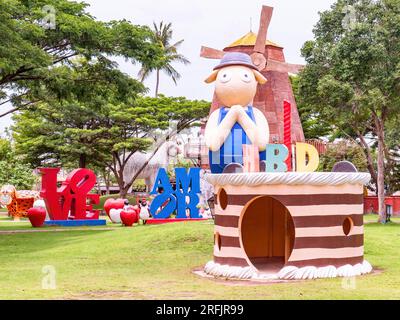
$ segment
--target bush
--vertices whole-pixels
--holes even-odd
[[[145,180],[143,179],[137,179],[132,186],[133,193],[134,192],[144,192],[146,191],[146,187]]]
[[[368,172],[366,157],[361,147],[356,144],[345,141],[339,141],[341,142],[329,144],[326,153],[320,156],[320,162],[319,171],[330,172],[336,163],[342,161],[348,161],[353,163],[360,172]]]
[[[33,170],[27,165],[20,163],[17,161],[0,161],[0,185],[10,184],[14,186],[18,190],[30,190],[33,186],[37,180],[37,177],[33,174]]]

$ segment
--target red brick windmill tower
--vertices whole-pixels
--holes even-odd
[[[258,34],[250,32],[227,47],[222,51],[206,47],[201,47],[201,57],[213,59],[221,59],[226,52],[243,52],[251,55],[253,62],[258,68],[261,73],[269,80],[265,85],[259,85],[253,105],[263,111],[268,121],[270,129],[270,143],[284,143],[284,116],[283,103],[285,99],[292,103],[292,142],[300,142],[304,141],[304,135],[298,112],[296,103],[289,77],[289,73],[298,73],[302,66],[286,63],[282,47],[266,39],[269,25],[272,18],[273,7],[263,6],[261,16]],[[211,108],[211,112],[219,107],[219,103],[215,97]]]

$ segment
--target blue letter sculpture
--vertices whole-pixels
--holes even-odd
[[[287,172],[288,168],[285,162],[289,155],[289,151],[287,147],[285,145],[275,144],[269,144],[267,145],[266,154],[267,161],[266,164],[266,172]]]
[[[168,219],[176,209],[177,213],[176,218],[181,219],[186,219],[187,217],[186,213],[187,209],[190,211],[190,218],[195,219],[200,218],[199,214],[199,210],[197,206],[199,202],[200,184],[200,168],[190,168],[188,173],[185,168],[175,168],[176,182],[176,186],[175,191],[171,185],[166,171],[164,168],[160,168],[151,194],[158,194],[152,202],[150,208],[151,213],[155,219]],[[160,188],[164,189],[162,193],[157,193]],[[164,207],[161,206],[166,203]]]

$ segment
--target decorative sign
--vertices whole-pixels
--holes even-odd
[[[258,164],[260,163],[258,150],[256,146],[250,145],[243,145],[243,171],[244,173],[265,171],[263,172],[280,173],[291,171],[290,167],[287,166],[292,162],[290,151],[285,144],[268,144],[266,148],[266,160],[262,161],[263,166],[259,168]],[[319,165],[319,155],[317,149],[312,145],[304,143],[297,143],[295,156],[296,162],[296,172],[313,172],[317,170]]]
[[[296,143],[296,171],[299,172],[313,172],[317,170],[319,165],[319,154],[316,148],[313,146],[309,144],[303,143]]]
[[[179,219],[184,219],[188,218],[187,211],[191,212],[189,215],[191,219],[196,219],[200,218],[198,204],[199,204],[200,182],[200,168],[192,168],[188,171],[184,168],[175,168],[176,183],[175,190],[171,184],[167,173],[164,168],[160,168],[151,194],[157,194],[150,207],[150,212],[155,219],[168,219],[176,209],[177,213],[175,218]]]
[[[268,144],[266,150],[266,171],[269,172],[284,172],[288,171],[287,163],[286,162],[289,156],[289,152],[287,147],[285,146],[287,145],[275,144]]]
[[[266,151],[266,172],[288,172],[288,160],[290,157],[290,153],[286,145],[282,144],[268,144]],[[296,172],[313,172],[317,170],[319,165],[319,155],[317,149],[313,146],[309,144],[303,143],[296,143]]]
[[[64,220],[73,217],[74,220],[91,220],[98,219],[98,213],[94,212],[93,209],[92,204],[99,204],[99,195],[89,193],[95,185],[96,181],[96,176],[90,169],[76,169],[70,173],[60,187],[57,187],[57,175],[61,168],[39,168],[40,172],[42,175],[42,185],[40,195],[44,200],[51,220],[57,221]],[[91,204],[87,206],[87,200],[89,199]]]

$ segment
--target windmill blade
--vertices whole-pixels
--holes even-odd
[[[225,52],[220,50],[215,49],[203,46],[201,48],[200,56],[204,58],[213,59],[221,59],[225,54]]]
[[[265,48],[267,37],[268,30],[272,17],[273,11],[273,7],[265,6],[263,6],[262,9],[259,28],[257,38],[254,49],[254,51],[259,53],[263,53],[265,52]]]
[[[261,71],[265,69],[267,61],[264,55],[265,51],[267,36],[268,29],[271,21],[273,12],[273,8],[268,6],[263,6],[260,19],[260,24],[256,41],[254,48],[254,52],[251,56],[253,62],[259,71]]]
[[[292,64],[269,59],[267,61],[267,65],[265,71],[272,71],[288,73],[297,74],[304,68],[304,65],[296,64]]]

